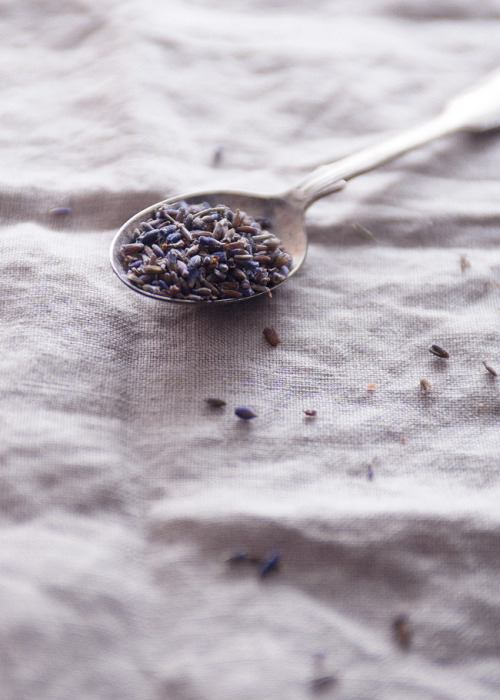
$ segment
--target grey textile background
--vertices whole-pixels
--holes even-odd
[[[208,0],[104,0],[4,0],[0,5],[1,424],[0,465],[0,696],[2,700],[139,700],[296,700],[317,695],[345,700],[487,700],[500,696],[499,380],[486,372],[482,359],[500,372],[500,134],[450,137],[351,182],[346,190],[314,204],[306,217],[311,246],[303,270],[272,297],[220,308],[185,308],[144,299],[125,288],[108,267],[108,248],[115,231],[132,213],[167,196],[209,185],[272,192],[291,186],[311,169],[433,115],[445,100],[499,65],[499,0],[353,1],[246,0],[227,4]],[[262,580],[253,564],[230,567],[225,558],[243,548],[262,557],[280,551],[280,568]],[[407,614],[412,643],[405,650],[393,636],[394,619]],[[246,424],[233,414],[237,405],[249,405],[259,417]],[[274,326],[283,341],[273,349],[262,336],[264,326]],[[431,342],[448,349],[449,361],[428,353]],[[222,410],[206,407],[210,395],[227,400]],[[429,393],[420,391],[421,376],[432,384]]]

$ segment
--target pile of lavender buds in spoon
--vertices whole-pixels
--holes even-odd
[[[239,210],[233,211],[223,204],[213,207],[206,203],[189,205],[182,200],[169,204],[162,205],[152,212],[151,217],[134,230],[134,239],[121,247],[122,261],[129,280],[142,290],[160,296],[193,301],[210,301],[246,297],[265,292],[270,296],[272,287],[281,282],[287,277],[292,266],[292,257],[281,248],[282,242],[270,231],[271,223],[263,217],[254,218]]]

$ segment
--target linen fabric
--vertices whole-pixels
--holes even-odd
[[[452,135],[351,181],[345,189],[314,204],[306,213],[309,253],[300,273],[268,297],[237,304],[185,306],[150,300],[125,288],[109,267],[108,249],[115,232],[132,214],[171,195],[217,187],[266,193],[286,191],[313,169],[436,115],[447,100],[499,65],[500,1],[431,0],[280,1],[150,0],[4,0],[0,5],[0,145],[1,284],[0,695],[3,700],[235,700],[297,700],[317,695],[345,700],[490,700],[500,693],[500,532],[499,381],[482,363],[500,371],[500,134]],[[248,406],[258,417],[246,422],[233,414],[237,406]],[[271,348],[262,334],[273,326],[282,342]],[[278,566],[262,577],[262,564],[279,553]],[[450,359],[440,359],[427,350],[434,343],[446,349]],[[209,397],[226,400],[219,409],[205,403]]]

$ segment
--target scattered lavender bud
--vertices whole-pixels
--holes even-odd
[[[275,552],[271,553],[269,557],[263,562],[260,571],[260,577],[263,578],[267,576],[274,571],[278,569],[279,564],[281,557],[280,552]]]
[[[205,400],[208,405],[214,407],[221,407],[226,405],[226,403],[224,400],[217,398],[207,398]]]
[[[420,379],[420,387],[421,391],[426,392],[430,391],[431,387],[430,383],[426,378],[422,377]]]
[[[439,346],[435,344],[433,344],[429,347],[429,351],[436,356],[442,358],[446,359],[449,358],[449,353],[445,350]]]
[[[396,641],[401,648],[406,650],[409,649],[411,642],[411,632],[410,628],[409,621],[407,614],[401,614],[394,619],[393,624],[393,630]]]
[[[62,207],[58,207],[51,209],[49,213],[54,216],[66,216],[70,214],[71,212],[71,208],[66,206],[60,206]]]
[[[239,563],[248,561],[247,560],[247,552],[243,551],[238,551],[231,555],[226,561],[231,564]]]
[[[237,407],[235,410],[235,415],[245,420],[249,420],[254,418],[258,416],[251,411],[251,409],[244,407]]]
[[[271,327],[265,327],[263,330],[264,337],[271,346],[276,347],[281,341],[275,329]]]
[[[488,361],[482,360],[483,364],[487,370],[491,375],[495,377],[498,376],[496,371],[486,362]]]
[[[317,411],[314,409],[304,409],[303,411],[306,416],[309,417],[314,417],[317,415]]]

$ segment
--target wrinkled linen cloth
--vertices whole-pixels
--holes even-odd
[[[272,295],[238,304],[193,307],[159,302],[131,292],[110,270],[108,250],[115,231],[136,211],[178,193],[220,187],[268,193],[288,190],[309,171],[436,115],[446,100],[499,66],[500,1],[437,0],[281,1],[149,0],[4,0],[0,5],[1,422],[0,643],[2,700],[206,700],[301,699],[317,695],[345,700],[484,700],[500,697],[500,432],[500,381],[482,363],[500,371],[500,133],[451,135],[351,181],[344,190],[318,201],[306,213],[309,253],[301,271]],[[248,406],[258,416],[247,423],[234,415],[236,406]],[[282,342],[271,348],[262,334],[274,326]],[[428,352],[433,343],[448,351],[449,360]],[[206,405],[209,396],[227,401],[221,409]],[[262,577],[263,563],[277,562]]]

